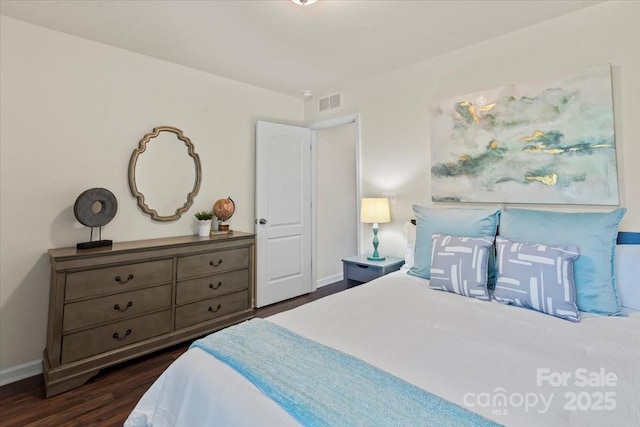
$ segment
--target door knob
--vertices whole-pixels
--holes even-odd
[[[259,221],[259,222],[261,225],[265,225],[267,222],[267,220],[263,218],[262,217]]]

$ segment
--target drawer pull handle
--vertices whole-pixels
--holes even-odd
[[[222,282],[220,281],[215,285],[212,283],[209,284],[209,288],[213,290],[215,290],[221,287],[222,286]]]
[[[124,340],[126,337],[132,333],[132,331],[131,329],[127,329],[124,336],[121,338],[118,333],[119,332],[115,332],[112,337],[113,337],[113,339],[120,341]]]
[[[121,308],[119,304],[115,304],[113,308],[113,309],[118,311],[123,312],[127,311],[133,304],[133,302],[131,301],[129,301],[124,309]]]
[[[221,259],[220,258],[217,262],[217,263],[213,260],[211,260],[209,264],[214,267],[216,267],[222,264],[223,260]]]
[[[366,268],[370,268],[369,267],[368,265],[356,264],[358,267],[366,269]]]
[[[220,304],[219,303],[215,309],[214,308],[210,306],[208,309],[208,311],[214,313],[218,311],[222,308],[222,305]]]
[[[134,278],[134,276],[133,274],[129,274],[127,278],[128,279],[123,280],[120,275],[115,277],[115,281],[120,283],[121,284],[126,284],[126,283]]]

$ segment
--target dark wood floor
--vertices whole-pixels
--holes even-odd
[[[21,426],[122,426],[124,421],[137,402],[160,374],[177,358],[186,351],[190,343],[185,343],[170,348],[163,351],[103,370],[95,377],[79,388],[45,399],[43,381],[40,375],[0,387],[0,427]],[[343,290],[348,286],[343,282],[338,282],[320,288],[312,293],[256,310],[255,317],[266,317]]]

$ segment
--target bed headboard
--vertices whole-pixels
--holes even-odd
[[[617,245],[640,245],[640,232],[619,232],[617,239]]]

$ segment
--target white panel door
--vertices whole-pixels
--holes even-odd
[[[256,280],[256,306],[260,307],[307,293],[312,292],[311,252],[311,132],[308,128],[258,121],[256,128],[256,227],[257,243]]]

